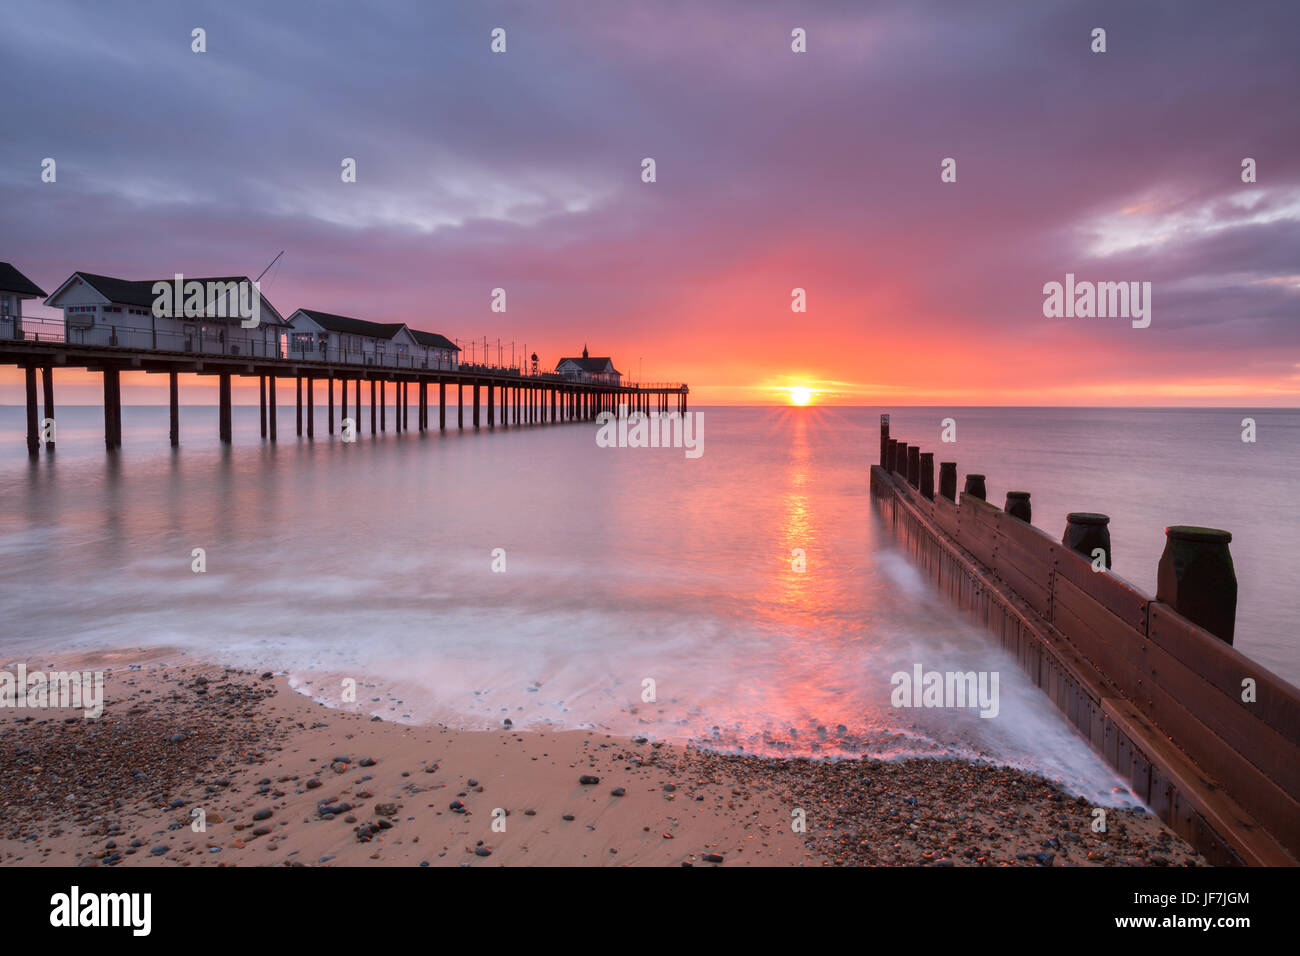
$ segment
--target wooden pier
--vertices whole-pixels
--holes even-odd
[[[393,386],[393,431],[409,431],[412,400],[416,403],[415,427],[422,432],[432,428],[430,386],[437,385],[437,429],[446,430],[448,387],[456,389],[456,427],[477,429],[593,420],[602,411],[615,413],[625,404],[631,412],[687,412],[688,386],[664,383],[619,385],[575,380],[547,373],[529,375],[519,370],[467,365],[453,370],[310,360],[297,356],[244,356],[0,338],[0,363],[25,369],[28,454],[37,457],[43,444],[52,453],[54,442],[42,442],[41,419],[55,419],[53,369],[76,368],[103,373],[104,443],[110,451],[122,445],[120,376],[123,371],[141,371],[169,376],[171,445],[180,445],[178,375],[185,372],[217,378],[220,441],[232,442],[232,380],[238,376],[259,379],[261,438],[277,441],[277,379],[292,379],[296,397],[296,434],[304,435],[304,401],[306,438],[316,437],[317,383],[322,383],[327,406],[327,432],[334,436],[337,383],[340,419],[349,417],[348,391],[351,385],[356,434],[362,433],[362,384],[368,384],[370,434],[388,430],[388,386]],[[37,399],[37,374],[42,380],[43,411]],[[465,395],[471,395],[470,422],[466,423]]]
[[[972,618],[988,629],[1093,747],[1170,827],[1214,864],[1295,865],[1300,859],[1300,690],[1231,647],[1237,585],[1227,553],[1228,534],[1213,529],[1170,528],[1156,597],[1149,597],[1111,572],[1105,515],[1072,515],[1061,542],[1029,524],[1030,494],[1012,491],[1003,510],[985,501],[983,475],[968,475],[965,490],[957,496],[955,462],[941,462],[938,494],[933,484],[933,455],[890,436],[888,415],[881,419],[880,464],[871,466],[871,495],[885,523],[938,587]]]

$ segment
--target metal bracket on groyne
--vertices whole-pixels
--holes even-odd
[[[1028,495],[1017,491],[1005,511],[983,500],[982,475],[956,498],[954,465],[945,462],[938,495],[933,490],[933,458],[889,437],[888,416],[882,416],[881,464],[871,466],[871,494],[885,524],[944,594],[992,633],[1083,736],[1169,826],[1214,864],[1295,865],[1300,858],[1300,690],[1231,647],[1231,618],[1213,634],[1170,604],[1204,621],[1204,586],[1187,595],[1190,606],[1170,598],[1190,562],[1170,548],[1161,563],[1160,599],[1147,596],[1109,571],[1109,546],[1103,562],[1079,553],[1078,528],[1073,522],[1060,543],[1028,523]],[[1205,529],[1185,529],[1203,535],[1222,534]]]

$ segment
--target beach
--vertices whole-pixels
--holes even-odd
[[[588,865],[709,866],[954,865],[1017,866],[1198,865],[1203,861],[1147,811],[1106,808],[1106,833],[1092,832],[1093,808],[1037,775],[982,763],[951,759],[809,761],[726,754],[591,731],[464,731],[383,721],[363,710],[330,709],[291,688],[285,675],[224,668],[172,648],[94,652],[48,662],[47,667],[105,671],[106,705],[98,720],[67,709],[0,709],[0,862],[9,865],[104,866],[403,866]]]

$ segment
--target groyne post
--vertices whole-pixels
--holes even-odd
[[[1063,545],[1091,560],[1095,560],[1095,551],[1099,550],[1103,552],[1105,569],[1110,569],[1112,565],[1111,540],[1108,528],[1109,516],[1098,513],[1068,513],[1067,524],[1062,540]]]
[[[967,473],[963,494],[982,500],[986,500],[985,476],[982,474]]]
[[[1008,491],[1004,508],[1005,513],[1027,523],[1031,523],[1031,516],[1030,493],[1023,491]]]
[[[920,447],[908,445],[907,448],[906,470],[908,483],[914,488],[919,490],[920,470]]]
[[[939,485],[939,495],[951,501],[956,502],[956,492],[957,470],[955,462],[940,462]]]
[[[1234,640],[1237,581],[1229,547],[1232,534],[1223,530],[1191,526],[1171,526],[1166,529],[1166,544],[1158,565],[1156,600],[1169,605],[1181,615],[1230,645]]]
[[[890,414],[880,414],[880,464],[882,468],[888,466],[888,455],[890,435]]]
[[[922,496],[930,500],[934,500],[934,458],[933,453],[923,451],[920,455],[920,479],[919,490]]]

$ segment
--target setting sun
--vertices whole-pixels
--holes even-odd
[[[789,388],[789,396],[791,404],[798,406],[805,406],[811,403],[814,394],[812,389],[805,387],[798,386]]]

